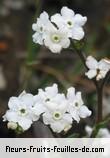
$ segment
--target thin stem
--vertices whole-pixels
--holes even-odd
[[[99,87],[97,90],[97,98],[98,102],[97,111],[97,118],[96,123],[100,123],[102,121],[103,115],[102,113],[103,109],[103,87]]]
[[[86,57],[84,53],[79,50],[76,50],[78,55],[79,55],[80,58],[86,69],[88,70],[88,68],[86,64]]]
[[[97,92],[97,105],[98,103],[97,108],[97,114],[96,123],[97,123],[101,122],[103,117],[102,112],[103,108],[102,110],[103,106],[103,88],[104,84],[100,86],[96,80],[97,79],[92,79],[93,82],[96,88]],[[75,49],[81,60],[87,70],[88,70],[88,68],[86,64],[86,57],[84,53],[80,50]]]

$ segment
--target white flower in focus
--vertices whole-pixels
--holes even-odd
[[[34,101],[34,96],[32,94],[26,93],[24,90],[23,93],[22,93],[17,97],[11,97],[8,104],[9,109],[3,117],[5,122],[6,121],[16,123],[21,127],[22,127],[22,128],[24,131],[30,128],[32,123],[34,122],[32,121],[37,121],[39,118],[39,116],[35,115],[32,110],[32,108],[34,105],[35,99]]]
[[[72,118],[70,114],[67,113],[67,102],[65,97],[64,94],[62,94],[58,93],[58,88],[57,84],[53,84],[52,86],[48,87],[45,88],[45,90],[39,89],[37,97],[40,98],[39,104],[36,105],[34,109],[34,112],[37,114],[42,114],[44,124],[49,125],[54,132],[59,133],[64,130],[65,131],[69,130],[71,126],[72,122]]]
[[[110,131],[106,128],[100,128],[98,134],[97,133],[97,138],[110,138]],[[86,126],[85,129],[86,132],[88,137],[90,137],[90,135],[91,135],[93,130],[90,126]]]
[[[54,25],[50,25],[48,28],[48,30],[47,30],[44,38],[44,42],[45,46],[46,46],[54,53],[60,53],[63,48],[68,48],[70,44],[70,41],[67,35],[68,34],[67,30],[66,30],[63,28],[61,28],[57,29]]]
[[[78,122],[80,121],[80,118],[85,118],[91,115],[91,111],[84,105],[81,95],[81,92],[77,92],[75,95],[75,89],[76,88],[72,87],[68,89],[67,93],[68,107],[68,112],[71,114],[72,118]]]
[[[92,56],[88,56],[86,62],[86,64],[89,69],[89,71],[84,74],[90,79],[94,78],[95,76],[96,78],[97,81],[104,78],[109,70],[110,70],[110,64],[109,60],[105,59],[100,60],[99,62],[94,58]]]
[[[51,22],[49,21],[49,17],[47,13],[46,12],[42,12],[44,13],[41,13],[39,18],[37,18],[37,22],[32,25],[32,28],[35,32],[33,36],[32,37],[34,42],[39,44],[42,45],[43,45],[43,43],[45,32],[48,27],[48,25],[51,25]]]
[[[66,129],[69,130],[71,126],[72,122],[72,118],[70,114],[68,113],[67,112],[67,102],[64,95],[62,94],[58,94],[56,97],[51,100],[46,102],[45,104],[46,108],[46,110],[43,115],[43,120],[44,124],[49,125],[50,125],[50,126],[54,132],[59,133],[64,130],[65,131]]]
[[[75,14],[73,10],[72,10],[67,7],[62,7],[61,12],[61,14],[58,14],[58,13],[54,15],[51,17],[51,21],[55,23],[58,27],[59,28],[67,29],[68,31],[68,36],[72,38],[73,39],[77,40],[81,40],[84,36],[84,32],[82,26],[86,23],[87,19],[87,17],[83,17],[83,16],[79,14]]]

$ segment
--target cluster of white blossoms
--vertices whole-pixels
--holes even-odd
[[[99,131],[100,132],[98,132],[96,137],[99,138],[110,138],[110,131],[106,128],[100,128]],[[86,132],[88,137],[92,136],[91,135],[93,130],[92,127],[88,126],[86,126],[85,129]]]
[[[85,118],[91,115],[91,111],[84,105],[81,95],[81,92],[79,92],[75,93],[75,88],[72,87],[67,90],[67,94],[66,97],[63,93],[59,93],[57,84],[54,84],[50,87],[46,87],[45,90],[40,89],[38,90],[38,94],[34,96],[31,94],[25,92],[21,93],[18,97],[11,97],[8,104],[9,109],[3,117],[4,121],[8,121],[8,128],[10,128],[14,130],[21,129],[24,131],[30,128],[33,122],[38,120],[42,117],[43,122],[45,125],[49,125],[52,130],[57,133],[59,133],[63,131],[67,132],[72,126],[73,120],[77,121],[77,124],[80,120],[80,118]]]
[[[35,32],[33,36],[33,40],[36,44],[37,43],[41,45],[44,45],[50,49],[53,53],[58,53],[64,48],[68,48],[70,45],[70,39],[76,40],[80,40],[83,39],[84,35],[83,27],[87,20],[87,17],[83,17],[83,16],[79,14],[75,14],[73,10],[72,10],[67,7],[62,7],[61,12],[61,14],[58,14],[58,13],[50,17],[50,19],[49,20],[49,15],[44,11],[40,16],[37,20],[32,26],[32,28]]]
[[[110,60],[106,59],[103,59],[98,62],[94,57],[90,56],[88,56],[86,62],[86,64],[89,70],[84,74],[90,79],[91,79],[95,77],[96,77],[96,80],[99,81],[101,79],[105,78],[106,75],[109,70],[110,72]]]
[[[15,129],[19,128],[20,126],[24,131],[30,128],[32,123],[34,122],[32,121],[37,121],[39,118],[39,116],[35,115],[32,110],[32,108],[36,101],[35,102],[35,97],[31,94],[27,93],[24,91],[17,97],[11,97],[9,100],[8,105],[9,109],[3,117],[4,119],[4,121],[8,121],[8,128]]]

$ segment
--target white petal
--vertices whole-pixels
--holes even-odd
[[[55,23],[59,28],[62,27],[63,27],[63,19],[61,15],[60,14],[56,14],[52,16],[51,17],[51,21]]]
[[[34,102],[35,103],[42,103],[42,99],[40,95],[36,94],[38,95],[33,96]]]
[[[67,110],[68,106],[66,105],[68,105],[66,100],[62,100],[62,103],[60,105],[58,104],[59,105],[58,109],[63,113],[65,113]]]
[[[41,116],[43,116],[43,120],[44,124],[48,125],[49,124],[54,122],[53,118],[52,120],[52,115],[51,114],[47,112],[48,113],[45,113]]]
[[[23,102],[21,103],[27,106],[31,107],[34,103],[33,95],[28,93],[26,94],[24,94],[24,95],[20,97],[20,100]]]
[[[104,78],[106,75],[108,71],[109,70],[105,71],[107,70],[100,70],[100,73],[97,75],[96,80],[99,81],[99,80]]]
[[[47,100],[47,95],[46,94],[42,89],[38,89],[38,94],[39,96],[42,100],[43,102],[46,98]]]
[[[110,68],[110,63],[107,63],[105,59],[102,59],[99,63],[99,69],[104,70],[108,70],[109,72]]]
[[[62,49],[62,46],[59,44],[52,44],[54,45],[46,46],[54,53],[60,53]]]
[[[62,94],[58,93],[53,99],[52,97],[52,101],[58,104],[61,104],[64,100],[64,103],[66,99],[64,94]]]
[[[33,113],[30,114],[30,119],[33,121],[38,121],[40,117],[39,115],[36,115]]]
[[[45,88],[46,94],[47,95],[50,97],[55,97],[56,96],[58,92],[58,88],[57,84],[53,84],[52,86]]]
[[[32,27],[33,31],[37,31],[37,23],[33,23],[35,24],[32,24]]]
[[[70,111],[70,113],[72,117],[75,121],[77,121],[78,124],[80,120],[80,118],[78,112],[78,111],[72,108]]]
[[[31,127],[32,121],[31,120],[26,118],[23,118],[19,120],[18,123],[23,129],[23,130],[27,130]]]
[[[81,118],[85,118],[91,115],[92,112],[85,106],[81,106],[79,110],[79,115]]]
[[[49,102],[45,102],[47,103],[45,104],[49,111],[54,111],[60,106],[54,102],[50,101],[47,101]]]
[[[68,87],[67,94],[67,98],[72,101],[74,100],[75,96],[75,88],[74,87],[70,87],[69,89]]]
[[[63,118],[66,123],[71,124],[72,124],[72,116],[69,114],[64,114]]]
[[[46,109],[43,104],[39,103],[36,103],[34,107],[32,108],[32,112],[37,116],[39,116],[46,111]]]
[[[44,12],[40,14],[40,17],[41,21],[47,23],[47,21],[49,18],[49,17],[48,13],[44,11]]]
[[[7,121],[12,122],[17,122],[18,120],[18,118],[17,113],[10,110],[9,109],[3,117],[5,122],[7,119]]]
[[[65,6],[63,8],[62,6],[61,12],[62,16],[67,17],[75,16],[74,15],[74,11]]]
[[[19,106],[21,102],[20,101],[17,97],[12,97],[9,99],[8,106],[10,109],[17,109]]]
[[[108,71],[109,70],[100,70],[100,73],[103,79],[105,77]]]
[[[64,130],[64,126],[65,128],[64,124],[63,124],[59,122],[53,122],[55,123],[51,123],[50,126],[54,132],[59,133]]]
[[[37,32],[32,36],[34,44],[35,43],[39,43],[37,44],[43,45],[43,35],[40,33]]]
[[[76,100],[80,106],[84,104],[82,103],[84,103],[82,99],[81,92],[77,92],[76,95]]]
[[[90,70],[84,74],[90,79],[94,78],[97,74],[97,71],[95,70]]]
[[[72,39],[79,40],[83,39],[84,35],[84,32],[82,28],[80,27],[74,27],[72,31]]]
[[[98,68],[98,64],[97,60],[93,57],[92,56],[88,56],[86,62],[87,67],[90,69],[97,69]]]
[[[83,17],[82,15],[78,14],[77,13],[74,17],[74,23],[78,25],[78,26],[82,26],[86,23],[87,19],[87,17]]]
[[[69,38],[65,39],[66,38],[62,39],[61,44],[62,48],[68,48],[70,46],[70,42]]]

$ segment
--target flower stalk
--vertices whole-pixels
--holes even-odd
[[[103,90],[104,84],[106,80],[105,80],[103,84],[103,81],[101,85],[99,85],[98,80],[97,82],[95,78],[93,79],[92,80],[96,88],[97,94],[97,112],[96,123],[98,123],[102,122],[103,118],[103,113],[102,115],[103,107]],[[77,49],[77,47],[75,47],[74,43],[73,46],[74,48],[81,60],[86,69],[88,70],[88,68],[86,64],[86,58],[85,54],[80,50],[82,49]]]

